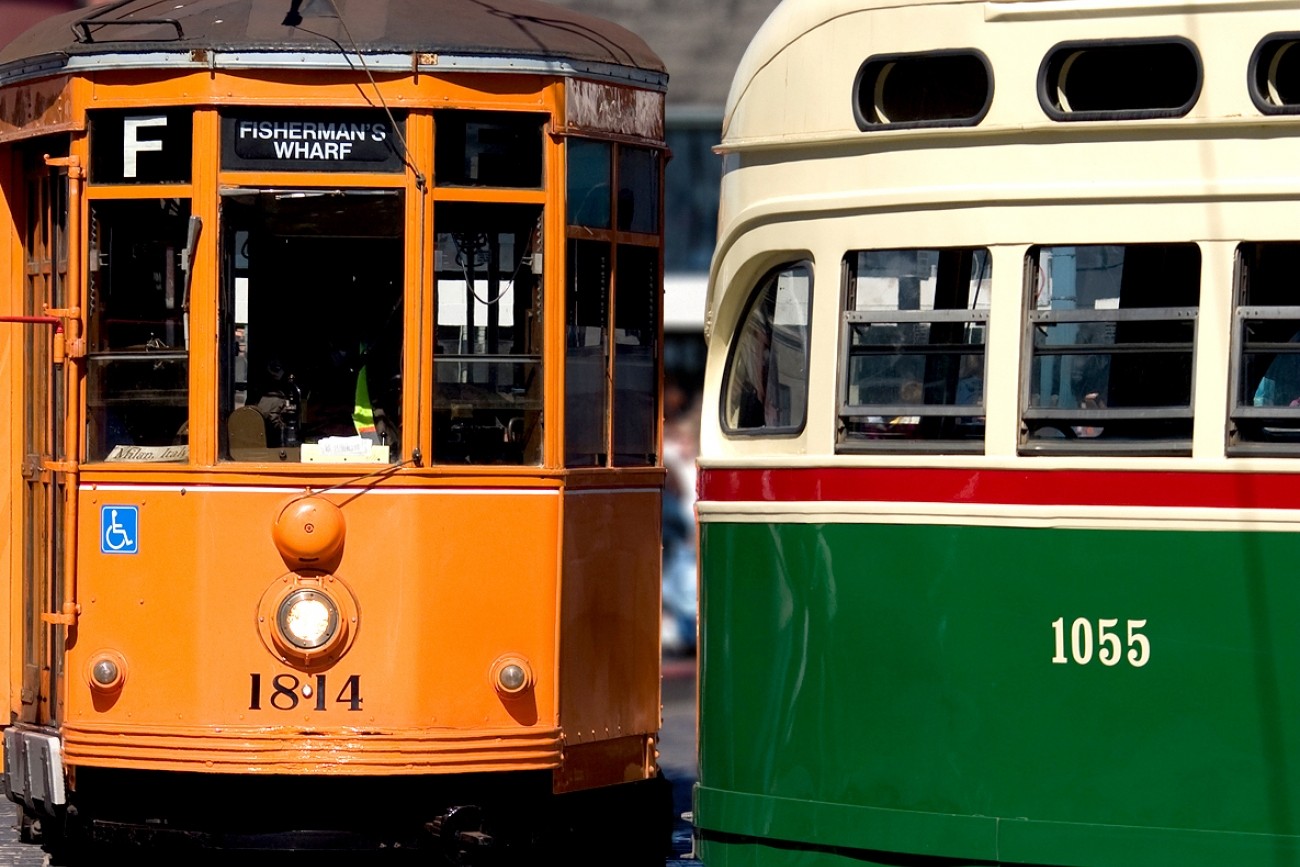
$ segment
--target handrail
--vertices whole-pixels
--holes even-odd
[[[79,518],[80,436],[79,408],[81,404],[81,373],[79,369],[85,356],[81,317],[82,267],[80,227],[82,192],[85,170],[78,157],[55,158],[47,155],[44,160],[49,167],[66,167],[68,182],[68,250],[67,273],[71,282],[73,303],[67,309],[46,311],[65,321],[65,344],[68,348],[64,381],[67,414],[64,423],[64,439],[63,460],[50,468],[64,474],[64,563],[62,603],[59,611],[42,614],[42,621],[52,626],[61,625],[70,629],[75,628],[80,610],[77,600],[77,538]],[[60,706],[66,706],[67,682],[65,677],[61,687]]]
[[[185,39],[184,32],[179,20],[173,18],[127,19],[118,19],[109,21],[99,20],[106,14],[124,5],[131,0],[122,0],[120,2],[105,6],[75,23],[73,27],[74,34],[79,42],[88,43],[94,43],[94,34],[91,28],[119,25],[126,26],[151,25],[161,25],[174,27],[176,31],[176,37],[177,41]]]
[[[60,318],[52,316],[0,316],[0,323],[10,323],[37,324],[57,326],[63,323]]]

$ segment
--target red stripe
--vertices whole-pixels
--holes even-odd
[[[981,504],[1300,509],[1300,474],[1266,474],[1136,471],[859,468],[767,468],[763,469],[703,469],[699,476],[699,496],[702,501],[729,502],[914,502],[944,504]]]

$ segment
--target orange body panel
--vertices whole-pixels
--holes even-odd
[[[656,488],[569,490],[564,498],[564,546],[560,632],[560,709],[569,743],[601,741],[636,733],[655,732],[659,729],[659,679],[661,508],[660,490]]]
[[[70,671],[65,753],[71,763],[142,768],[206,767],[231,771],[316,769],[343,772],[427,772],[431,769],[551,768],[559,762],[554,637],[559,496],[555,490],[429,489],[339,490],[320,496],[342,506],[347,535],[336,575],[350,587],[360,610],[354,642],[329,668],[303,673],[277,659],[258,633],[259,599],[290,569],[272,541],[272,525],[283,508],[302,492],[262,488],[106,486],[81,492],[87,528],[98,527],[102,507],[139,506],[138,555],[105,554],[94,532],[83,533],[80,554],[81,617],[68,661]],[[488,679],[491,666],[504,653],[526,658],[538,679],[527,698],[503,700]],[[90,688],[89,662],[101,651],[117,651],[125,660],[125,681],[118,694],[105,696]],[[359,677],[359,708],[336,700],[354,674]],[[275,677],[298,684],[291,698],[275,695]],[[301,693],[322,675],[328,691],[318,696]],[[253,675],[260,676],[260,697],[252,698]]]

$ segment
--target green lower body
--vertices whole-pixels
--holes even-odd
[[[1300,867],[1300,534],[853,524],[704,523],[701,528],[701,682],[700,779],[694,815],[706,867],[1020,864],[1101,867],[1176,865]]]

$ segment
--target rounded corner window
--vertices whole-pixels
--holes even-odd
[[[1203,81],[1201,59],[1194,45],[1187,39],[1173,37],[1164,39],[1115,40],[1061,43],[1054,47],[1042,61],[1039,76],[1039,101],[1045,113],[1055,121],[1132,120],[1185,116],[1199,99]]]
[[[993,73],[987,57],[973,48],[932,52],[870,56],[860,67],[854,83],[853,109],[859,128],[864,131],[886,128],[908,128],[976,125],[985,117],[991,104],[993,92]]]
[[[1251,98],[1257,108],[1264,114],[1300,114],[1300,32],[1270,34],[1260,41],[1252,54],[1249,70],[1249,90]]]
[[[798,435],[805,425],[808,401],[811,300],[813,272],[811,261],[805,259],[777,266],[765,273],[747,302],[733,336],[722,383],[721,427],[728,435]]]

